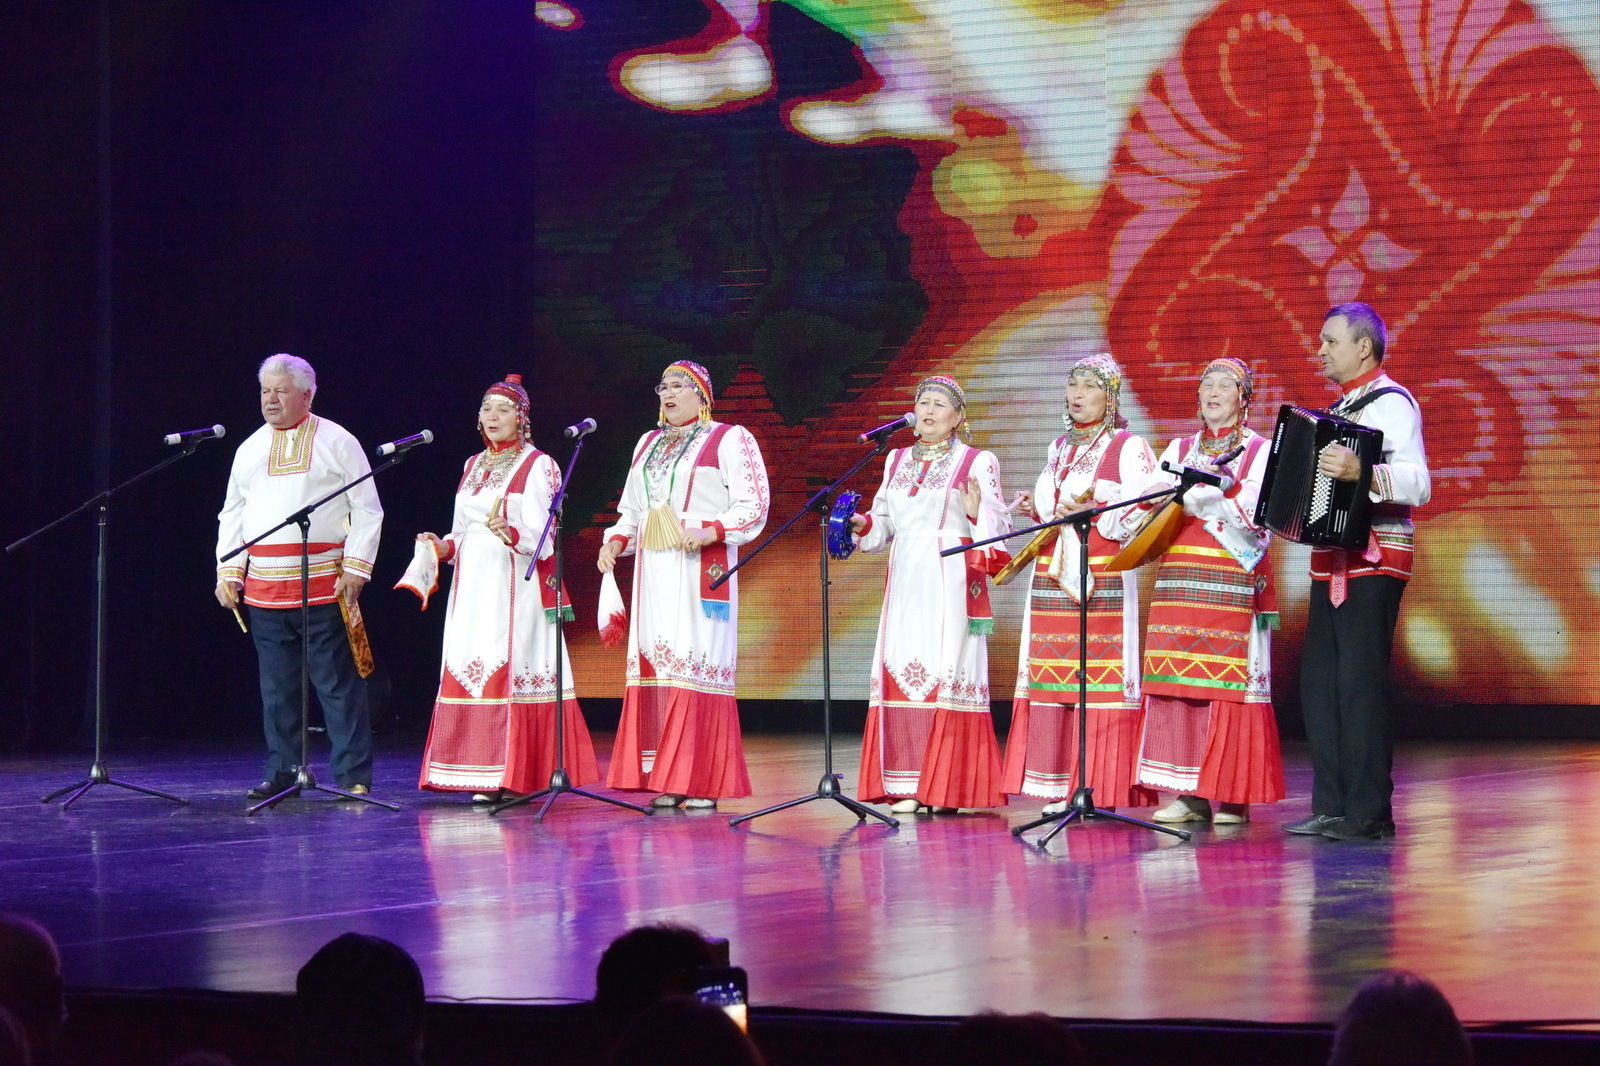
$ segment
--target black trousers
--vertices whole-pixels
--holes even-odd
[[[1300,678],[1303,713],[1313,768],[1312,813],[1344,818],[1366,827],[1392,822],[1394,722],[1389,695],[1389,669],[1395,625],[1406,582],[1385,575],[1349,579],[1346,601],[1335,609],[1329,599],[1329,582],[1313,580]]]
[[[320,701],[331,746],[330,768],[339,786],[371,785],[373,754],[369,711],[365,683],[357,672],[338,604],[323,604],[309,608],[309,672],[311,684]],[[301,761],[301,612],[299,608],[269,609],[251,607],[251,633],[258,653],[265,736],[269,753],[265,768],[269,781],[292,774]]]

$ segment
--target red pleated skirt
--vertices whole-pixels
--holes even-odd
[[[1139,761],[1139,778],[1148,784],[1227,803],[1274,803],[1284,798],[1285,790],[1280,744],[1274,712],[1270,704],[1198,700],[1185,697],[1146,695],[1144,733]],[[1174,784],[1169,778],[1173,773],[1196,780],[1192,788]]]
[[[513,701],[503,705],[471,707],[448,703],[436,704],[424,755],[419,788],[443,792],[478,792],[504,788],[521,795],[546,788],[558,763],[554,702],[526,703]],[[577,699],[565,699],[563,719],[566,770],[573,786],[593,783],[600,778],[594,747]]]
[[[737,798],[751,795],[736,699],[728,694],[712,695],[677,686],[628,686],[607,778],[608,787],[705,798]]]
[[[1076,708],[1058,704],[1034,704],[1026,698],[1015,699],[1003,773],[1004,792],[1052,800],[1069,799],[1077,787],[1078,727]],[[1148,806],[1157,802],[1156,793],[1134,783],[1143,716],[1139,709],[1090,705],[1087,726],[1087,759],[1084,774],[1097,806]]]
[[[1003,806],[1008,802],[1001,787],[1000,751],[990,714],[933,708],[921,757],[915,797],[930,806],[974,809]],[[874,703],[870,708],[864,733],[860,775],[860,799],[864,802],[890,802],[908,797],[890,794],[886,788],[881,755],[886,719],[914,715],[921,717],[926,711],[899,712]]]

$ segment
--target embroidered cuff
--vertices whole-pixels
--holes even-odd
[[[1375,464],[1372,468],[1372,475],[1371,488],[1369,494],[1375,502],[1394,500],[1393,482],[1390,465],[1386,464]]]
[[[713,521],[709,527],[714,531],[716,535],[713,543],[718,543],[725,542],[726,538],[726,530],[723,524],[719,521]]]
[[[342,561],[343,569],[348,572],[367,580],[371,579],[374,568],[374,563],[347,556]]]

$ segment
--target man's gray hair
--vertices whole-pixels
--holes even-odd
[[[1364,338],[1370,340],[1375,363],[1381,364],[1386,354],[1388,335],[1384,321],[1375,309],[1363,302],[1349,302],[1332,307],[1325,315],[1325,322],[1333,317],[1343,317],[1346,321],[1351,340],[1357,343]]]
[[[296,388],[314,395],[317,387],[315,370],[309,362],[302,358],[286,353],[278,353],[267,358],[260,366],[258,372],[258,382],[270,374],[287,374]]]

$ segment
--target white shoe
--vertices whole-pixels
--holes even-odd
[[[913,797],[899,800],[893,803],[890,808],[893,813],[902,814],[908,814],[915,813],[921,806],[920,801]]]
[[[675,808],[685,802],[685,797],[680,795],[668,794],[664,794],[656,797],[651,801],[650,806],[657,808]]]
[[[1041,810],[1041,815],[1048,817],[1065,813],[1071,805],[1070,801],[1065,799],[1045,804]]]
[[[684,800],[682,805],[687,809],[714,809],[718,802],[712,798],[697,797]]]
[[[1222,825],[1234,825],[1246,823],[1249,819],[1249,804],[1219,803],[1214,812],[1212,818],[1213,824]]]
[[[1164,823],[1177,823],[1205,821],[1211,817],[1211,809],[1208,801],[1200,797],[1180,795],[1167,805],[1157,810],[1152,816],[1153,821]]]

